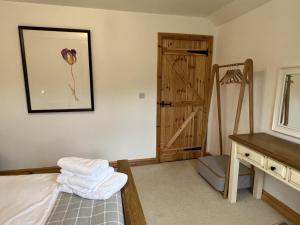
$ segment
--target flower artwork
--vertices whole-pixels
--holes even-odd
[[[46,27],[19,26],[19,32],[21,52],[24,76],[25,92],[26,96],[28,113],[45,113],[90,111],[94,111],[94,101],[92,71],[91,46],[90,30]]]
[[[61,49],[61,54],[63,58],[70,66],[70,71],[73,82],[73,85],[69,84],[69,87],[73,96],[75,100],[75,101],[79,101],[79,99],[76,94],[76,82],[73,71],[73,66],[76,62],[77,61],[77,57],[76,54],[77,54],[75,49],[71,49],[65,48],[62,51]]]

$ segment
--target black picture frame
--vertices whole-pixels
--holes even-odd
[[[95,109],[94,103],[93,82],[92,56],[91,43],[91,37],[90,30],[82,29],[59,28],[49,27],[24,26],[18,26],[21,53],[23,70],[25,89],[26,94],[27,106],[28,113],[40,113],[63,112],[67,112],[90,111],[94,111]],[[33,109],[32,106],[31,101],[30,86],[29,81],[28,66],[26,58],[26,49],[24,35],[25,30],[37,31],[60,32],[64,32],[83,33],[87,34],[87,39],[88,63],[89,71],[90,103],[90,107],[78,108],[64,108],[56,109],[58,108],[52,109]]]

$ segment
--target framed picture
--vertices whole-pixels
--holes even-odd
[[[94,109],[91,50],[90,30],[71,29],[19,26],[19,33],[23,66],[28,113],[56,112],[87,111],[94,111]]]

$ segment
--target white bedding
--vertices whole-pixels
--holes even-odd
[[[53,207],[58,194],[58,191],[56,179],[58,174],[36,174],[32,175],[6,176],[0,176],[0,225],[43,225],[46,221]]]

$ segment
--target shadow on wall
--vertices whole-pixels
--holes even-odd
[[[225,154],[229,154],[231,147],[231,142],[228,136],[232,134],[233,130],[236,113],[240,85],[236,84],[230,84],[232,85],[221,86],[222,120],[223,149]],[[259,132],[262,130],[262,126],[263,101],[263,97],[265,94],[265,89],[267,80],[266,77],[266,69],[258,71],[254,71],[254,132]],[[218,132],[219,132],[217,115],[216,86],[214,81],[214,87],[210,109],[209,120],[209,126],[207,139],[207,151],[214,155],[218,155],[220,153],[219,148],[219,139]],[[239,127],[239,133],[249,133],[248,100],[248,92],[246,91],[243,104]],[[221,70],[220,77],[222,77],[224,71]]]
[[[226,87],[224,87],[224,95],[222,101],[223,101],[222,106],[222,117],[224,118],[222,122],[223,128],[223,148],[225,154],[229,154],[231,147],[231,140],[227,137],[233,133],[234,121],[235,121],[237,105],[240,88],[240,85],[229,85]],[[263,69],[263,71],[255,71],[254,74],[254,120],[254,132],[260,132],[261,130],[260,124],[262,124],[263,102],[264,89],[266,80],[266,73]],[[241,116],[240,120],[238,133],[249,133],[249,112],[248,114],[249,106],[249,100],[248,87],[247,89],[244,98]]]
[[[263,98],[265,90],[266,82],[266,71],[264,70],[262,71],[255,71],[254,74],[254,132],[258,132],[262,129],[261,125],[263,121],[262,122],[263,106]]]
[[[77,145],[70,140],[67,140],[62,138],[60,139],[52,140],[48,142],[42,142],[36,143],[33,147],[31,144],[31,149],[30,154],[26,154],[26,148],[23,149],[24,153],[22,154],[15,152],[10,152],[10,154],[0,154],[0,162],[1,168],[16,169],[31,168],[42,167],[55,166],[58,159],[62,157],[73,156],[88,158],[101,158],[101,154],[105,150],[95,145],[97,144],[91,145],[94,143],[89,143],[89,147],[85,146],[87,142],[83,142],[82,145]],[[18,165],[11,168],[11,165],[17,160],[23,161],[22,165]],[[47,159],[48,163],[45,163],[45,159]],[[60,146],[58,148],[52,146]],[[26,144],[23,145],[26,146]],[[1,170],[5,169],[0,169]]]

